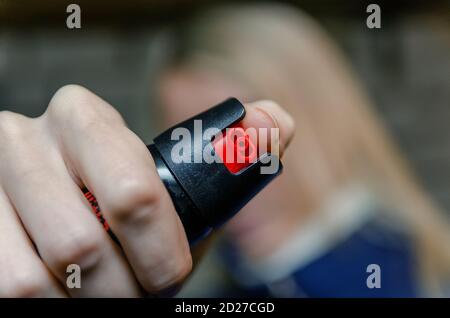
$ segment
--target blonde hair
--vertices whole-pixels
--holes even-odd
[[[308,194],[319,199],[351,179],[358,179],[370,186],[383,204],[388,205],[391,216],[409,227],[418,251],[418,258],[425,287],[430,291],[439,291],[443,282],[448,283],[450,267],[450,239],[447,220],[420,186],[381,123],[341,54],[316,23],[305,15],[286,7],[270,5],[266,6],[235,6],[217,8],[199,17],[183,30],[178,62],[185,66],[219,71],[234,81],[239,81],[248,86],[261,98],[276,100],[293,115],[297,123],[297,135],[288,153],[287,161],[293,161],[299,148],[295,143],[308,142],[315,148],[311,154],[302,154],[302,163],[290,162],[289,170],[292,175],[304,173],[302,169],[305,165],[314,170],[315,181],[311,180],[311,190]]]

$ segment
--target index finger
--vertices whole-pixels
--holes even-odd
[[[158,175],[152,158],[144,143],[130,130],[125,126],[123,120],[113,107],[89,91],[79,86],[69,86],[59,91],[52,100],[48,116],[55,126],[69,167],[88,189],[94,193],[113,231],[118,238],[129,261],[139,281],[146,291],[155,292],[165,289],[183,279],[191,269],[192,262],[188,243],[181,223],[168,194]]]

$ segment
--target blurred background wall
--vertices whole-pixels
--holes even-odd
[[[107,100],[121,112],[132,129],[148,143],[155,133],[154,124],[159,116],[152,108],[152,81],[166,50],[160,31],[208,6],[217,4],[222,1],[67,1],[46,0],[42,1],[0,0],[0,110],[10,110],[33,116],[41,114],[55,91],[64,84],[75,83],[86,86]],[[381,6],[382,28],[378,30],[366,28],[366,9],[368,1],[303,1],[285,1],[302,9],[320,21],[345,52],[366,89],[419,176],[435,198],[446,210],[450,212],[450,1],[379,1],[371,1]],[[82,11],[82,30],[68,30],[65,24],[66,6],[71,2],[80,4]]]

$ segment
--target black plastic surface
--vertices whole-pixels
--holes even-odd
[[[167,130],[154,139],[154,145],[147,146],[155,159],[159,175],[169,192],[190,240],[195,239],[210,229],[218,226],[233,216],[250,200],[282,171],[282,165],[280,161],[278,171],[273,174],[261,174],[260,168],[264,165],[261,161],[265,156],[273,156],[268,153],[259,158],[258,161],[236,174],[230,173],[223,163],[194,163],[194,157],[199,151],[203,152],[204,147],[209,147],[208,151],[213,151],[211,140],[203,140],[202,136],[194,135],[194,120],[202,120],[203,131],[209,128],[216,128],[223,130],[242,119],[245,115],[245,108],[236,98],[231,98],[218,105]],[[191,161],[187,163],[176,163],[172,161],[171,154],[172,148],[180,141],[171,139],[173,130],[182,126],[191,132]],[[193,147],[197,141],[202,147]],[[275,156],[272,160],[278,160]]]

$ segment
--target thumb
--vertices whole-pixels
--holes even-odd
[[[271,128],[279,128],[279,139],[273,139],[279,143],[280,154],[281,156],[291,140],[293,138],[295,129],[295,123],[291,115],[289,114],[281,107],[276,102],[265,100],[245,104],[246,115],[240,123],[244,129],[252,127],[257,129],[264,128],[268,129],[269,133],[271,132]],[[272,145],[269,143],[273,140],[269,134],[268,149],[269,151]]]

